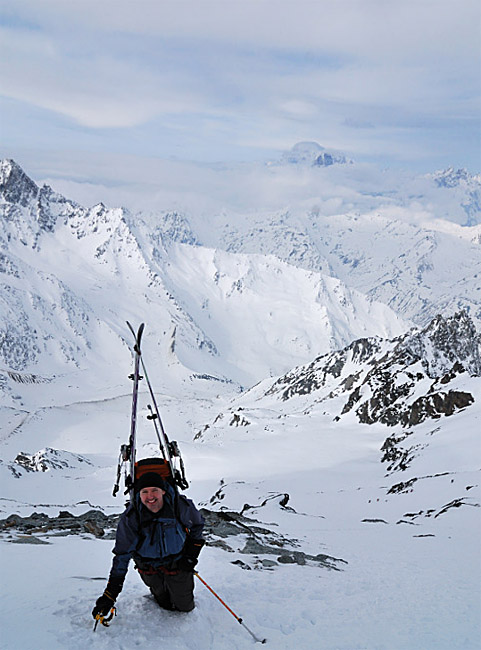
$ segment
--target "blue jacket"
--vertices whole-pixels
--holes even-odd
[[[201,539],[204,525],[204,519],[191,500],[180,494],[177,499],[177,517],[174,512],[175,493],[171,486],[167,484],[164,499],[164,507],[157,513],[152,513],[141,502],[139,494],[135,495],[135,504],[130,504],[121,516],[117,528],[115,545],[113,549],[114,556],[110,574],[110,578],[125,578],[131,557],[140,565],[147,564],[154,566],[161,566],[172,567],[177,559],[181,557],[187,535],[194,539]]]

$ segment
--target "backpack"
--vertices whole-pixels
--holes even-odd
[[[144,474],[152,472],[160,475],[162,479],[174,487],[174,480],[172,476],[169,464],[164,458],[157,457],[153,458],[146,458],[135,462],[134,471],[134,483]]]

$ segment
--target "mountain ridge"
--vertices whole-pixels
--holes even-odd
[[[481,378],[481,336],[465,311],[447,318],[439,315],[423,329],[415,328],[391,340],[384,340],[377,337],[358,339],[342,349],[320,356],[308,364],[293,369],[273,382],[266,379],[233,401],[227,412],[219,414],[213,423],[207,424],[197,434],[197,439],[216,437],[216,426],[222,428],[227,422],[232,427],[255,427],[256,413],[279,411],[283,418],[321,410],[336,422],[349,415],[362,425],[379,423],[389,426],[413,427],[429,419],[450,416],[474,403],[475,397],[465,386],[465,377]]]
[[[152,334],[163,340],[174,334],[173,358],[188,371],[234,380],[246,386],[268,375],[276,375],[324,348],[329,349],[349,341],[367,328],[378,333],[403,331],[408,325],[386,307],[347,288],[337,279],[324,278],[316,271],[299,269],[272,256],[237,254],[202,247],[182,214],[170,213],[153,228],[123,208],[110,209],[101,203],[87,209],[53,192],[37,188],[14,162],[2,163],[3,194],[0,209],[4,223],[2,263],[4,323],[0,341],[0,353],[11,370],[45,373],[49,363],[54,362],[51,371],[62,374],[62,367],[88,368],[100,347],[99,364],[106,350],[123,358],[126,352],[121,323],[134,317],[155,323]],[[231,320],[220,316],[230,303],[240,313],[251,336],[234,334]],[[263,359],[257,345],[268,337],[269,356]],[[276,286],[290,286],[289,300]],[[297,300],[302,319],[295,318]],[[156,345],[165,354],[166,343]],[[44,365],[35,365],[46,354]],[[260,312],[251,305],[263,306]],[[42,212],[38,208],[42,196]]]

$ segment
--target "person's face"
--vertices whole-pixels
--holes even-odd
[[[151,511],[155,513],[159,512],[163,506],[163,498],[165,491],[158,487],[147,487],[140,490],[140,498],[142,503]]]

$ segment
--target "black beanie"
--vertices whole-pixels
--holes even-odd
[[[166,487],[163,479],[158,473],[154,472],[146,472],[140,476],[140,478],[136,480],[134,486],[135,492],[138,492],[144,488],[151,487],[156,487],[160,488],[166,492]]]

